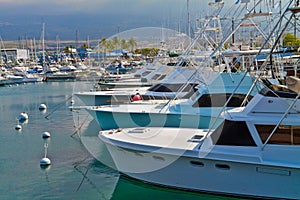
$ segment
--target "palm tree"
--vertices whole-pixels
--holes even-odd
[[[115,46],[112,40],[107,40],[106,46],[108,51],[112,51],[115,47]]]
[[[113,49],[118,49],[120,42],[119,38],[116,36],[111,39]]]
[[[122,39],[120,42],[121,49],[127,49],[128,50],[129,49],[129,45],[125,39]]]
[[[129,46],[130,44],[131,52],[135,51],[134,50],[134,49],[137,45],[137,44],[136,40],[132,37],[131,37],[128,42]]]
[[[101,51],[99,49],[102,48],[103,49],[103,53],[104,59],[106,58],[106,54],[107,46],[108,42],[106,38],[102,38],[100,41],[98,46],[99,48],[98,51]]]

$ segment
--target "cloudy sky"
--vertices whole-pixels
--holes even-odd
[[[3,40],[16,40],[21,37],[40,37],[42,23],[44,22],[46,26],[46,39],[54,39],[58,34],[61,39],[75,39],[77,33],[80,39],[84,40],[87,36],[92,39],[98,39],[102,37],[108,37],[113,34],[134,28],[154,26],[157,27],[163,26],[172,29],[177,29],[180,27],[186,28],[187,4],[187,0],[0,0],[0,35]],[[208,1],[204,0],[189,0],[190,14],[192,20],[202,15],[208,14],[209,10],[207,5]],[[228,2],[232,2],[235,0],[229,0]]]

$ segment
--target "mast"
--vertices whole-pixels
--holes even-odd
[[[56,50],[57,62],[60,62],[60,47],[59,40],[59,36],[57,33],[56,38]]]
[[[190,23],[191,23],[190,20],[189,3],[189,0],[187,0],[187,15],[188,29],[187,33],[190,38],[191,36]]]
[[[44,34],[45,30],[45,24],[43,21],[42,28],[42,65],[44,73],[45,71],[45,47],[44,36],[45,32]]]

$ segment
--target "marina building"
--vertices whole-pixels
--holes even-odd
[[[9,49],[1,49],[1,55],[0,60],[3,60],[7,62],[10,61],[14,62],[18,60],[25,60],[29,59],[29,50],[25,49],[11,48]]]

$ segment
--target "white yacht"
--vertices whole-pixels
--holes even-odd
[[[300,101],[298,100],[300,93],[278,92],[263,89],[260,93],[256,94],[246,107],[240,107],[222,113],[225,120],[216,130],[181,128],[143,127],[100,131],[99,138],[107,147],[118,170],[128,176],[146,182],[163,186],[181,189],[238,196],[242,196],[259,198],[300,199],[300,120]]]
[[[161,65],[156,64],[156,65],[145,66],[146,70],[140,70],[134,74],[132,78],[122,79],[115,81],[111,82],[101,81],[98,83],[101,89],[102,88],[109,88],[109,89],[114,88],[118,88],[139,87],[147,87],[151,86],[166,77],[169,72],[172,71],[173,66]]]
[[[87,107],[87,109],[92,116],[97,120],[102,130],[117,128],[126,128],[139,126],[164,127],[174,127],[207,128],[213,120],[223,108],[222,107],[234,91],[233,96],[229,102],[227,108],[240,107],[253,83],[253,77],[249,76],[244,73],[219,73],[218,76],[206,84],[202,83],[197,86],[193,95],[188,99],[179,99],[170,101],[170,103],[154,104],[137,104],[133,103],[129,104],[123,104]],[[248,101],[258,91],[256,87],[249,96],[248,94]],[[236,89],[239,84],[241,85]]]
[[[202,79],[198,78],[198,80],[192,75],[196,73],[196,69],[182,68],[175,68],[164,78],[159,82],[150,87],[138,87],[122,88],[108,89],[100,91],[78,92],[74,94],[81,99],[86,106],[95,106],[115,104],[132,102],[134,100],[133,97],[138,94],[141,100],[167,100],[173,98],[177,95],[177,98],[189,98],[194,92],[194,86],[198,85],[198,81],[205,81]],[[203,69],[203,70],[207,77],[214,78],[220,73],[217,72],[213,72],[211,68]],[[180,91],[180,93],[177,92]]]

